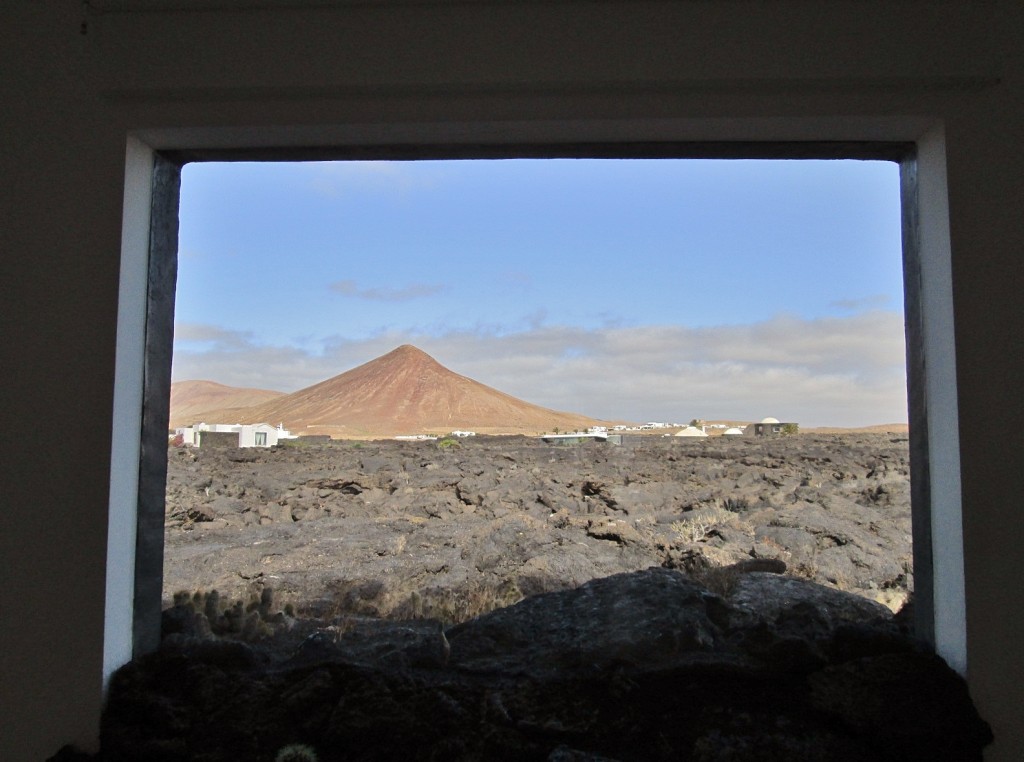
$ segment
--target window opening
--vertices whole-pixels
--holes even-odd
[[[508,435],[548,435],[548,441],[486,437],[502,427],[406,420],[404,429],[346,431],[341,420],[316,422],[307,412],[278,426],[276,449],[266,454],[170,448],[167,563],[174,563],[176,539],[241,529],[270,539],[283,526],[298,530],[315,593],[272,554],[218,553],[188,585],[178,568],[165,567],[164,604],[179,590],[215,589],[231,576],[246,582],[223,592],[244,598],[268,587],[310,611],[328,608],[355,616],[434,616],[450,622],[542,590],[585,583],[586,576],[657,564],[692,569],[739,560],[727,537],[737,533],[757,557],[785,560],[791,572],[895,604],[913,581],[909,557],[889,559],[882,573],[858,576],[859,563],[795,521],[827,486],[827,499],[872,511],[898,505],[906,517],[888,526],[882,545],[910,544],[898,169],[883,162],[518,160],[514,161],[362,162],[234,165],[235,178],[216,165],[187,165],[183,175],[174,380],[225,383],[228,403],[197,409],[209,424],[234,412],[241,423],[258,425],[278,393],[303,390],[413,345],[454,372],[546,409],[575,413],[578,420],[506,426]],[[443,555],[450,532],[423,528],[460,523],[459,551],[491,542],[497,574],[459,577],[467,562],[441,563],[451,578],[433,586],[409,583],[426,570],[395,572],[397,561],[415,545]],[[603,559],[577,578],[560,570],[535,537],[571,543],[574,530],[582,546],[617,549],[621,568]],[[352,522],[368,526],[385,513],[396,532],[363,537],[364,567],[312,563],[312,558],[352,556]],[[439,372],[418,354],[404,351],[402,372]],[[672,458],[660,484],[641,476],[658,457]],[[254,316],[243,309],[256,290],[274,307]],[[619,552],[646,537],[650,558]],[[172,391],[172,416],[181,419],[180,384]],[[767,439],[808,444],[780,452]],[[441,488],[414,497],[418,480]],[[460,186],[462,195],[445,201],[445,184]],[[837,433],[856,426],[877,425],[877,432]],[[267,432],[255,432],[255,445],[268,445]],[[556,470],[534,478],[547,461]]]

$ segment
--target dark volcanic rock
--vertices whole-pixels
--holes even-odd
[[[886,607],[865,598],[816,584],[809,584],[803,580],[752,571],[739,576],[729,596],[730,602],[739,610],[761,619],[779,622],[792,616],[795,611],[813,612],[824,624],[828,634],[840,623],[870,623],[889,620],[892,614]]]
[[[989,736],[956,676],[907,637],[909,614],[891,615],[913,592],[907,442],[903,436],[798,436],[773,439],[713,438],[697,441],[641,437],[622,444],[557,447],[521,437],[478,437],[446,449],[427,442],[336,442],[244,451],[170,449],[165,554],[165,644],[162,651],[124,669],[114,681],[104,724],[104,759],[270,759],[287,743],[309,743],[323,760],[956,760],[977,758]],[[912,697],[927,692],[921,718]]]
[[[845,594],[806,582],[736,571],[735,600],[712,593],[679,571],[654,569],[597,580],[575,589],[540,595],[449,629],[450,659],[427,655],[440,641],[436,623],[370,626],[344,646],[344,633],[308,638],[292,651],[287,638],[277,648],[258,652],[239,643],[172,637],[160,651],[126,666],[114,676],[103,721],[103,760],[271,760],[285,744],[307,743],[322,760],[710,760],[843,760],[854,762],[979,759],[992,734],[973,709],[964,682],[941,661],[895,631],[886,610],[850,606]],[[829,619],[804,637],[787,613],[825,611]],[[790,659],[792,651],[761,647],[766,642],[796,642],[819,659]],[[754,606],[753,589],[759,590],[766,606]],[[428,658],[388,658],[403,651]]]
[[[778,559],[795,575],[899,607],[913,588],[906,438],[879,435],[804,435],[771,439],[713,437],[699,442],[657,437],[627,438],[621,447],[594,443],[563,448],[523,437],[476,437],[443,449],[430,442],[334,442],[242,451],[170,449],[169,454],[167,528],[165,542],[165,599],[180,590],[215,589],[229,596],[245,598],[268,586],[300,607],[311,601],[332,599],[339,613],[378,616],[432,615],[451,623],[535,593],[575,587],[595,578],[657,566],[695,571],[751,559]]]
[[[977,717],[964,683],[941,659],[933,654],[911,652],[907,653],[887,653],[855,659],[828,667],[810,676],[811,704],[815,709],[838,716],[846,726],[879,739],[896,758],[966,760],[981,759],[980,748],[993,741],[990,728]],[[907,717],[914,717],[913,723],[901,721]]]
[[[709,593],[687,577],[666,569],[649,570],[594,580],[572,591],[540,594],[513,606],[490,613],[450,629],[447,634],[451,647],[451,664],[457,668],[496,673],[517,671],[536,677],[607,671],[622,668],[661,668],[681,662],[694,653],[713,652],[720,632],[707,613]]]

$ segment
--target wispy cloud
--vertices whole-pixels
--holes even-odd
[[[408,171],[408,162],[388,161],[338,161],[336,162],[319,162],[311,165],[310,185],[316,192],[329,196],[336,196],[356,192],[379,191],[391,191],[406,192],[414,189],[436,187],[442,172],[425,172],[422,166],[415,172]]]
[[[891,308],[892,304],[892,300],[889,296],[882,294],[877,294],[859,298],[838,300],[831,302],[829,306],[843,310],[854,312],[859,311]]]
[[[212,380],[229,385],[254,387],[284,391],[293,391],[338,373],[330,362],[312,352],[293,346],[276,346],[261,344],[251,332],[193,323],[180,323],[175,325],[175,340],[172,375],[175,380],[198,379]]]
[[[248,334],[223,331],[222,339],[203,348],[182,347],[175,352],[175,379],[207,378],[231,385],[254,386],[292,391],[341,373],[405,343],[415,344],[452,370],[536,404],[613,420],[688,420],[694,417],[757,420],[769,415],[807,425],[858,425],[907,420],[902,319],[898,313],[875,311],[842,318],[807,320],[785,315],[753,324],[694,329],[681,326],[610,327],[596,330],[538,324],[526,330],[506,333],[494,325],[436,335],[394,331],[359,340],[337,337],[324,341],[319,353],[288,347],[260,347]]]
[[[441,284],[413,284],[399,288],[387,287],[361,287],[353,280],[341,280],[329,285],[329,289],[336,294],[370,301],[389,302],[404,302],[435,295],[445,291],[445,286]]]
[[[232,330],[206,324],[192,323],[179,323],[175,325],[174,339],[176,348],[185,345],[206,345],[207,351],[226,351],[251,349],[253,337],[252,332]]]

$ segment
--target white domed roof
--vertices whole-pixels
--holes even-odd
[[[777,424],[781,422],[773,417],[766,417],[760,422],[763,424]]]
[[[742,435],[743,433],[743,429],[732,427],[727,429],[723,433],[723,435],[727,435],[731,436]]]
[[[706,433],[695,427],[691,426],[687,426],[675,434],[676,437],[704,437],[708,436]]]

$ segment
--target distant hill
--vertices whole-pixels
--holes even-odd
[[[534,434],[558,429],[569,430],[604,423],[586,416],[552,410],[528,403],[447,369],[423,351],[411,345],[403,345],[384,355],[346,372],[304,389],[242,409],[228,409],[207,413],[208,421],[220,416],[241,423],[281,423],[295,434],[327,434],[337,438],[364,438],[427,433],[444,434],[454,430],[471,430],[483,434],[509,433]]]
[[[900,434],[905,435],[909,433],[909,425],[906,423],[889,423],[858,427],[801,427],[800,431],[804,433],[825,434],[829,433],[850,434],[865,434],[869,433],[890,434]]]
[[[244,408],[266,402],[275,398],[285,396],[283,392],[259,389],[232,387],[206,380],[191,380],[172,383],[170,397],[170,428],[186,426],[209,419],[206,413],[216,410],[220,415],[229,409]],[[219,422],[235,422],[224,420]]]

